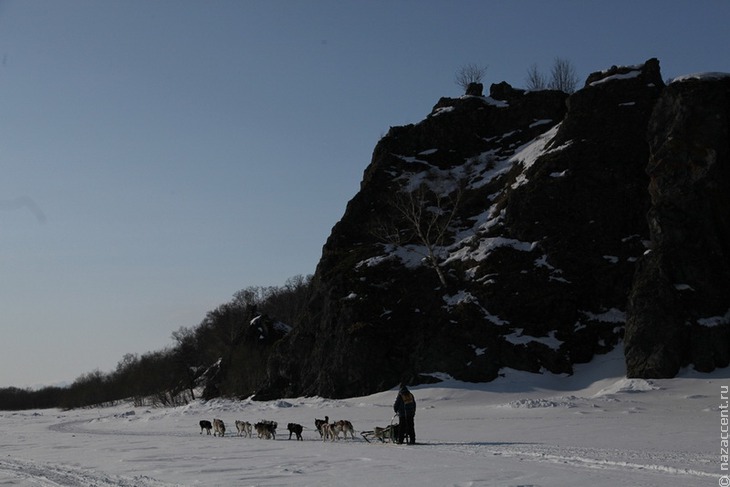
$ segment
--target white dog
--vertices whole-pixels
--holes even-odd
[[[213,429],[214,431],[213,436],[221,436],[219,437],[225,436],[225,425],[223,421],[219,419],[214,419],[213,422]]]
[[[342,432],[345,439],[347,438],[348,432],[353,440],[354,438],[354,430],[353,426],[351,422],[347,420],[341,420],[331,424],[335,431],[335,435],[339,440],[339,433]]]
[[[335,429],[334,424],[322,423],[320,427],[321,427],[322,440],[325,441],[329,438],[332,442],[337,438]]]
[[[235,423],[239,436],[250,437],[252,436],[252,426],[250,422],[236,420]]]

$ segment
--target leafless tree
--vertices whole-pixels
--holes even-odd
[[[572,63],[568,60],[558,57],[554,61],[551,71],[549,80],[538,68],[536,64],[531,65],[527,72],[527,76],[526,81],[528,90],[537,90],[550,89],[562,91],[569,94],[575,92],[578,85],[579,79]]]
[[[532,64],[527,72],[526,84],[526,88],[531,91],[535,91],[542,90],[546,89],[548,84],[545,75],[539,71],[537,64]]]
[[[442,285],[447,287],[447,280],[441,264],[443,259],[441,253],[450,227],[460,207],[463,191],[465,185],[460,182],[454,191],[446,195],[441,194],[430,189],[426,183],[421,184],[416,190],[398,192],[389,203],[393,217],[386,221],[379,221],[372,232],[374,236],[383,242],[397,247],[406,248],[423,256],[423,262],[435,271]],[[408,245],[414,243],[418,245],[412,247]]]
[[[551,80],[549,86],[552,89],[559,90],[569,94],[575,92],[579,80],[574,67],[570,61],[559,57],[555,59],[551,72]]]
[[[457,72],[455,76],[455,83],[466,91],[471,83],[481,83],[486,73],[487,69],[486,67],[480,67],[472,62],[461,67]]]

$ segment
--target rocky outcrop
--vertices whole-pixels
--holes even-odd
[[[584,88],[570,96],[556,91],[524,92],[503,83],[492,86],[488,97],[474,95],[441,99],[421,123],[393,128],[378,142],[360,188],[326,242],[315,276],[316,292],[301,323],[276,346],[269,360],[266,383],[256,396],[261,399],[301,395],[350,397],[386,389],[405,379],[413,383],[437,380],[445,375],[467,381],[490,381],[505,367],[535,372],[572,373],[573,366],[614,348],[626,335],[627,363],[636,375],[672,374],[677,365],[692,361],[700,370],[726,364],[728,317],[727,222],[727,153],[727,122],[693,107],[704,90],[690,98],[688,85],[665,88],[656,59],[637,66],[617,67],[590,75]],[[705,121],[714,131],[697,140],[695,117]],[[692,241],[694,253],[686,247],[689,230],[703,233],[702,239]],[[726,102],[718,90],[714,97],[718,106]],[[694,195],[676,198],[687,189]],[[712,267],[712,276],[699,278]],[[644,256],[649,241],[653,250]]]
[[[710,371],[717,367],[726,367],[730,362],[728,323],[730,319],[730,77],[708,76],[677,81],[668,86],[655,106],[647,131],[651,154],[647,168],[650,179],[649,190],[652,205],[648,217],[651,234],[651,249],[643,258],[632,288],[626,335],[626,360],[629,377],[673,377],[684,364],[692,363],[697,370]]]
[[[469,83],[466,89],[465,94],[468,96],[477,96],[481,97],[483,94],[483,83],[473,82]]]

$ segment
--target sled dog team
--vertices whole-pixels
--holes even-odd
[[[408,388],[406,382],[402,381],[393,408],[400,421],[394,425],[391,419],[391,425],[385,428],[377,427],[373,430],[360,432],[364,439],[369,442],[369,437],[373,437],[385,442],[386,438],[399,444],[403,444],[406,439],[410,445],[416,444],[414,421],[416,409],[416,400]],[[354,440],[354,429],[352,423],[346,420],[330,422],[327,415],[324,419],[315,419],[315,427],[323,441],[329,440],[334,441],[340,439],[340,433],[346,440],[348,434]],[[277,422],[271,421],[261,421],[252,426],[250,422],[236,420],[235,424],[239,436],[251,437],[254,428],[259,438],[276,439]],[[225,436],[225,426],[222,420],[214,418],[213,423],[206,420],[200,421],[201,435],[205,430],[209,436],[213,430],[213,436]],[[287,426],[290,441],[294,434],[297,440],[302,440],[303,425],[290,422]]]
[[[354,438],[354,429],[352,423],[346,420],[341,420],[330,423],[327,415],[324,419],[315,419],[315,426],[323,441],[327,440],[334,441],[340,439],[340,433],[346,440],[348,433],[353,440]],[[252,425],[251,422],[236,420],[235,425],[239,436],[248,437],[252,437],[252,433],[255,429],[259,439],[276,439],[276,430],[278,426],[277,422],[265,420]],[[200,434],[205,431],[210,436],[212,431],[213,436],[225,436],[226,427],[223,421],[219,419],[214,419],[212,423],[207,420],[202,420],[198,423],[201,429]],[[302,434],[303,426],[295,423],[288,423],[287,427],[290,441],[295,434],[296,440],[303,440]]]

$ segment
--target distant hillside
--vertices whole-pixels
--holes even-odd
[[[657,59],[637,66],[617,67],[590,75],[584,87],[570,96],[558,91],[523,92],[503,83],[492,85],[489,96],[474,95],[441,99],[421,123],[391,129],[376,146],[360,187],[327,241],[313,280],[314,295],[300,324],[273,347],[258,398],[310,395],[351,397],[389,388],[403,378],[413,382],[433,381],[437,373],[468,381],[491,381],[505,367],[535,372],[571,373],[574,365],[611,350],[624,339],[629,376],[670,377],[687,363],[704,372],[730,364],[730,123],[730,78],[721,75],[689,77],[664,86]]]

